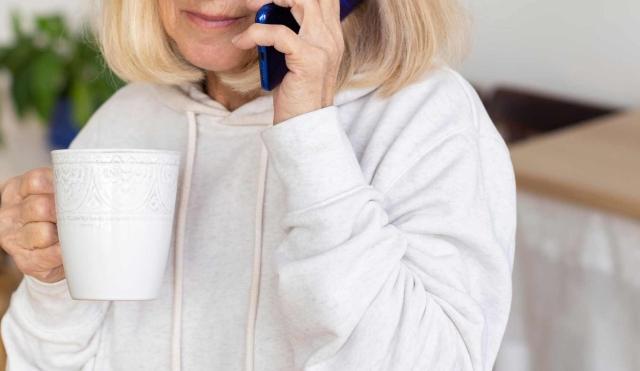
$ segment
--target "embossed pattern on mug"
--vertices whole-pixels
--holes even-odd
[[[108,221],[120,221],[140,219],[166,219],[171,217],[174,207],[179,157],[162,153],[134,152],[128,153],[116,152],[88,152],[79,154],[75,153],[71,154],[62,152],[53,154],[55,164],[54,169],[55,187],[65,190],[57,193],[56,205],[58,222],[72,221],[79,222],[84,225],[101,226]]]

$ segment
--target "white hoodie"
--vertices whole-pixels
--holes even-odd
[[[25,275],[0,325],[8,357],[8,371],[45,370],[213,370],[228,371],[491,370],[507,323],[511,299],[511,278],[516,220],[514,173],[507,148],[471,86],[457,72],[442,66],[388,98],[377,97],[374,87],[341,91],[331,106],[297,116],[274,126],[272,94],[260,97],[231,112],[192,84],[173,86],[133,83],[121,89],[95,113],[70,147],[75,148],[157,148],[183,151],[173,249],[159,298],[151,301],[71,301],[65,280],[50,285]]]

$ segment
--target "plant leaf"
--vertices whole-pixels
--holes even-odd
[[[70,95],[72,105],[73,119],[74,123],[78,128],[82,128],[92,115],[94,109],[92,93],[88,84],[81,80],[76,80],[71,84]]]
[[[11,84],[11,94],[15,109],[18,117],[23,118],[25,114],[28,109],[29,103],[31,99],[29,88],[29,84],[28,77],[29,79],[29,74],[28,67],[17,72],[13,77]]]
[[[52,51],[46,51],[35,57],[30,69],[31,71],[29,90],[33,98],[33,103],[37,113],[45,123],[50,120],[54,106],[64,86],[65,80],[65,64],[61,57]]]
[[[68,31],[66,27],[65,22],[62,16],[55,14],[57,15],[38,16],[36,19],[36,25],[38,30],[49,37],[52,40],[60,38],[64,38],[68,37]]]
[[[13,47],[8,49],[4,56],[2,65],[6,67],[11,73],[15,75],[19,69],[24,68],[37,50],[34,45],[31,37],[23,37],[22,40]]]
[[[1,148],[4,144],[4,142],[2,128],[1,121],[0,124],[0,146]],[[0,103],[0,117],[3,117],[3,108],[1,100]],[[0,201],[1,203],[1,199]]]
[[[86,25],[80,34],[71,33],[62,16],[58,14],[40,16],[34,19],[36,28],[34,32],[24,33],[18,12],[13,12],[12,17],[12,25],[17,40],[6,46],[0,47],[0,68],[6,68],[12,75],[11,94],[17,113],[21,118],[29,111],[34,110],[44,124],[48,124],[58,99],[66,96],[71,100],[74,123],[81,127],[87,122],[94,111],[110,98],[113,93],[125,84],[108,69],[101,53],[95,36]]]
[[[8,47],[0,47],[0,68],[4,68],[5,65],[5,61],[11,49]]]
[[[15,36],[17,41],[18,41],[25,37],[22,27],[20,15],[16,9],[11,10],[11,20],[12,30]]]

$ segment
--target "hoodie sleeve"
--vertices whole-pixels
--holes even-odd
[[[506,324],[511,300],[511,275],[515,228],[515,183],[508,151],[503,141],[492,135],[479,136],[473,129],[453,130],[428,146],[422,154],[397,163],[397,175],[384,190],[377,189],[366,181],[350,142],[340,122],[337,107],[330,106],[289,119],[263,131],[261,135],[274,167],[284,186],[287,212],[280,223],[287,236],[275,251],[279,304],[286,318],[297,370],[310,371],[351,370],[491,370]]]
[[[7,354],[7,370],[14,371],[44,370],[51,371],[92,370],[99,345],[100,330],[110,302],[106,301],[84,301],[71,299],[66,279],[53,283],[47,283],[25,274],[16,291],[12,294],[9,307],[1,321],[2,340]],[[100,115],[94,115],[73,141],[70,148],[90,148],[98,143]]]

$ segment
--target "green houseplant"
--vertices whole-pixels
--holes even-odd
[[[12,24],[14,40],[11,44],[0,46],[0,70],[7,70],[11,77],[10,94],[18,117],[22,118],[29,112],[34,112],[45,125],[49,125],[50,131],[66,125],[66,131],[76,131],[66,137],[71,138],[88,120],[95,110],[111,96],[124,82],[117,78],[106,66],[92,33],[86,25],[78,33],[71,33],[62,16],[55,14],[35,17],[33,31],[27,32],[23,29],[19,15],[15,11],[12,15]],[[65,147],[69,143],[50,143],[52,147]]]

